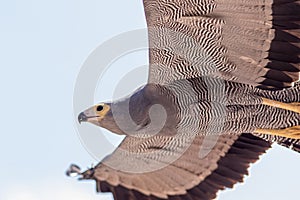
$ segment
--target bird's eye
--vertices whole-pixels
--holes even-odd
[[[102,105],[98,105],[100,106],[97,106],[97,111],[99,112],[103,110],[103,106]]]

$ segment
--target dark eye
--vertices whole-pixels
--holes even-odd
[[[98,113],[99,112],[103,110],[103,106],[101,105],[100,104],[97,108]]]

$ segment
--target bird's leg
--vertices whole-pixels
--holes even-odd
[[[268,105],[269,106],[283,109],[295,112],[300,114],[300,102],[286,103],[281,102],[273,100],[268,99],[266,98],[262,98],[263,102],[262,104],[264,105]]]
[[[291,127],[282,129],[257,129],[253,132],[258,133],[265,134],[269,135],[278,136],[284,137],[292,139],[300,139],[300,126],[293,126],[295,127]]]
[[[300,126],[293,126],[295,127],[290,127],[282,129],[257,129],[253,132],[258,133],[284,137],[294,139],[300,139]],[[268,99],[266,98],[262,98],[263,102],[263,105],[267,105],[269,106],[287,110],[295,112],[300,114],[300,102],[286,103],[281,102],[273,100]]]

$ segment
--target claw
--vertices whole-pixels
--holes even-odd
[[[76,177],[82,174],[81,171],[80,167],[74,164],[71,164],[69,168],[67,169],[66,174],[67,176],[72,177]]]

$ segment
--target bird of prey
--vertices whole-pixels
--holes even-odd
[[[274,142],[300,152],[300,84],[299,80],[300,62],[300,0],[295,0],[143,0],[148,29],[149,45],[149,72],[148,83],[128,96],[113,102],[97,104],[79,114],[78,118],[79,122],[89,122],[107,129],[114,133],[127,136],[117,149],[94,167],[82,172],[73,164],[68,173],[76,172],[81,175],[81,179],[91,179],[96,181],[97,191],[112,193],[115,200],[157,200],[166,199],[181,200],[214,199],[218,191],[227,188],[232,188],[235,183],[242,182],[250,164],[255,162]]]

